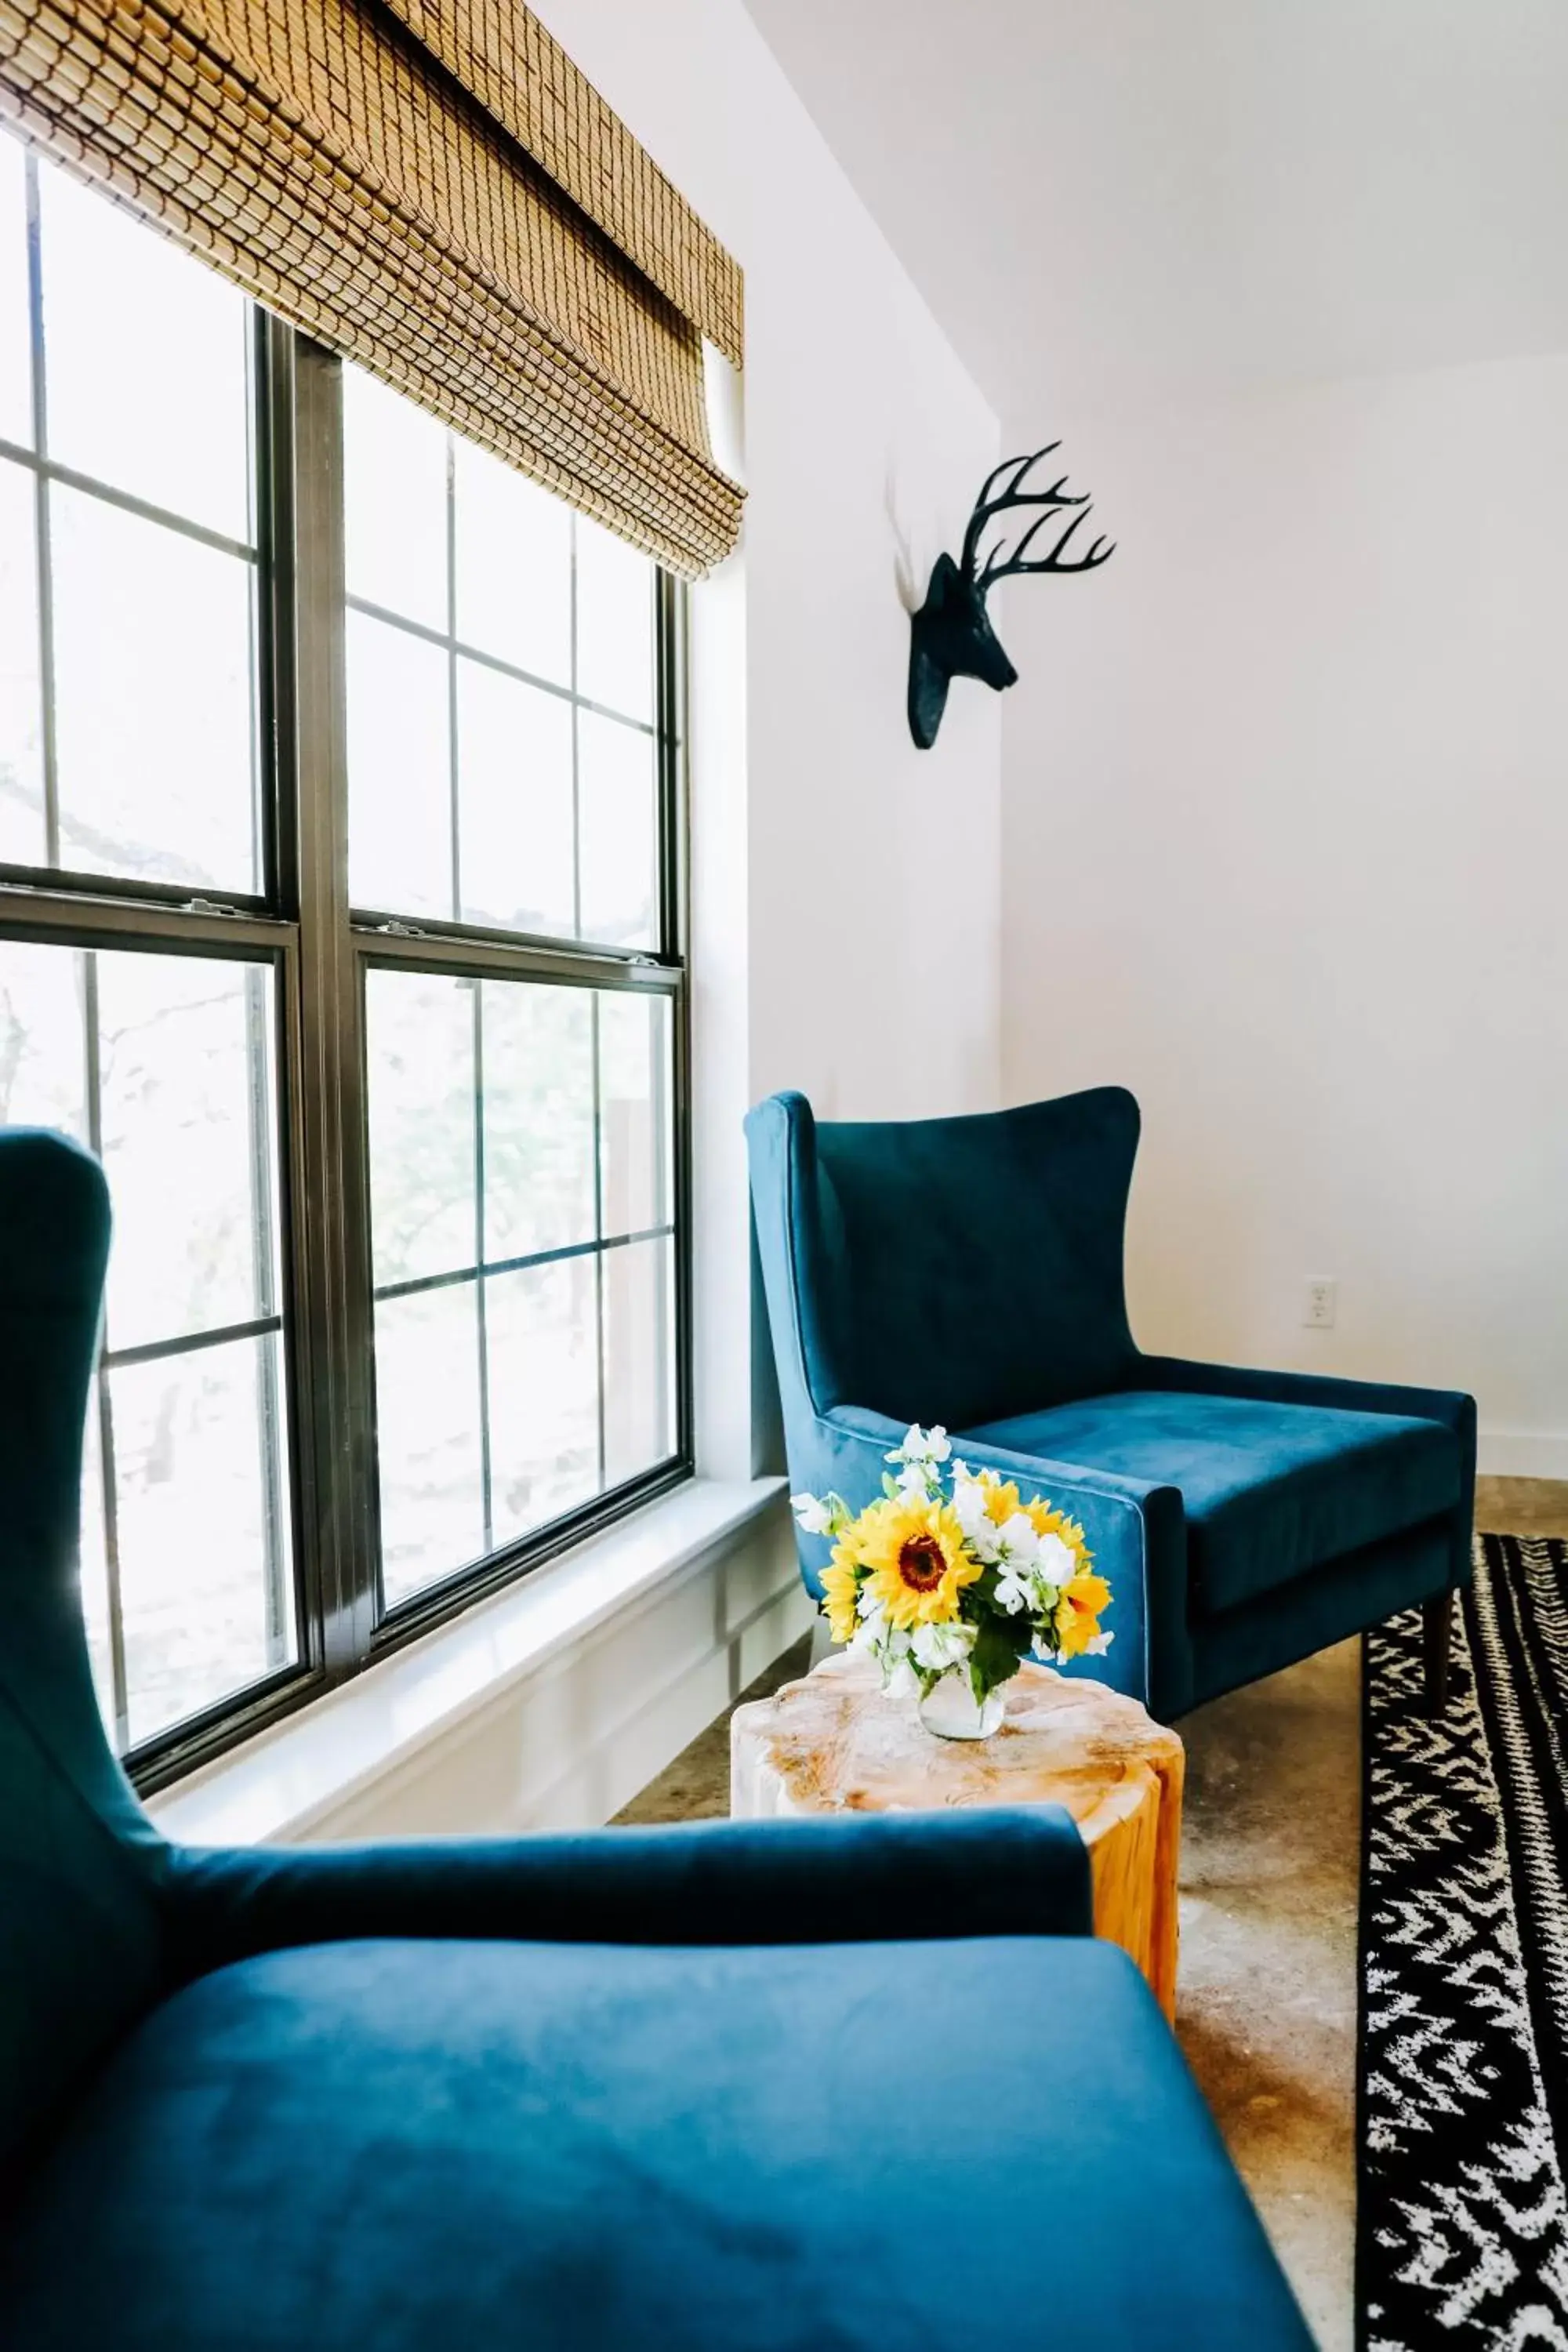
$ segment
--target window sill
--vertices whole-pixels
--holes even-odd
[[[695,1478],[398,1652],[229,1754],[160,1791],[147,1809],[168,1837],[193,1845],[298,1841],[388,1770],[436,1741],[628,1608],[700,1569],[780,1503],[787,1481],[771,1476],[742,1483]]]

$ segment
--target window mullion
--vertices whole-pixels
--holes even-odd
[[[300,955],[293,1129],[297,1209],[294,1222],[302,1395],[302,1483],[307,1558],[315,1588],[322,1662],[331,1675],[349,1674],[367,1657],[376,1609],[370,1282],[360,979],[349,919],[341,364],[330,353],[279,328],[291,361],[292,606],[278,636],[291,648],[294,706],[291,865],[297,893]]]
[[[29,152],[26,160],[29,334],[34,452],[38,465],[35,476],[36,546],[38,605],[40,719],[47,866],[57,866],[59,856],[58,793],[55,686],[50,489],[44,466],[47,457],[47,415],[38,166],[36,156]]]

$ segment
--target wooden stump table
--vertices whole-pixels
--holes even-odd
[[[1007,1709],[1000,1728],[985,1741],[951,1741],[926,1731],[911,1701],[892,1701],[882,1694],[879,1669],[868,1659],[840,1652],[768,1699],[737,1707],[731,1724],[731,1816],[739,1818],[1043,1803],[1059,1803],[1072,1814],[1090,1854],[1095,1932],[1125,1948],[1149,1980],[1168,2019],[1173,2017],[1177,1957],[1177,1888],[1184,1752],[1178,1736],[1154,1723],[1139,1703],[1101,1685],[1026,1663],[1007,1686]]]

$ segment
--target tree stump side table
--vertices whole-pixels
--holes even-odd
[[[1153,1721],[1138,1702],[1092,1681],[1069,1678],[1031,1662],[1007,1685],[1007,1711],[999,1730],[983,1742],[949,1741],[925,1730],[911,1702],[887,1699],[874,1663],[840,1652],[767,1699],[737,1707],[731,1720],[731,1816],[752,1819],[844,1811],[925,1811],[949,1807],[1058,1803],[1071,1813],[1090,1853],[1095,1932],[1126,1948],[1150,1983],[1168,2019],[1173,2018],[1178,1944],[1177,1883],[1184,1754],[1180,1738]]]

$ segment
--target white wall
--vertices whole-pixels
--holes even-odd
[[[1485,1467],[1568,1475],[1568,357],[1323,384],[1184,413],[1063,420],[1077,473],[1121,548],[1092,582],[1017,582],[1007,591],[1002,635],[1024,675],[1005,712],[1004,1071],[1009,1100],[1111,1079],[1131,1086],[1145,1111],[1129,1255],[1134,1327],[1143,1344],[1223,1359],[1454,1383],[1479,1395]],[[1321,1275],[1340,1282],[1338,1328],[1302,1328],[1304,1282]]]

